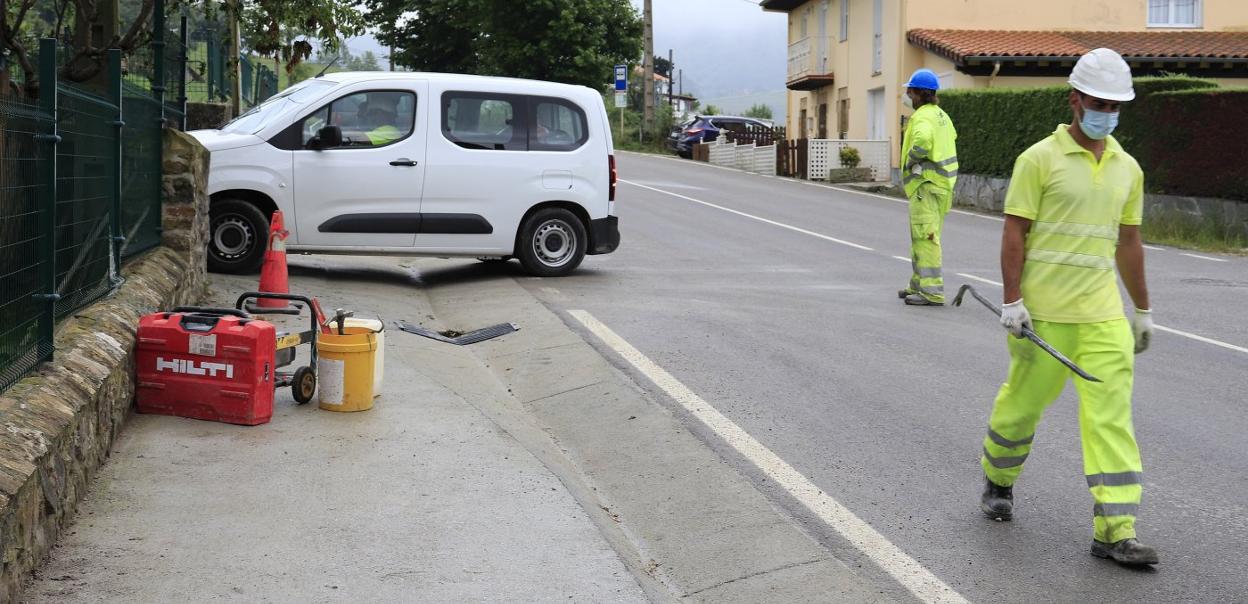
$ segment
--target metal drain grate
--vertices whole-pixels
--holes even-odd
[[[438,332],[419,325],[414,325],[401,321],[396,321],[395,325],[402,331],[443,342],[462,346],[481,342],[520,330],[515,323],[504,323],[480,329],[453,337],[449,337]]]

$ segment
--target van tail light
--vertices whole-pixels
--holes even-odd
[[[618,175],[616,167],[616,163],[614,155],[608,155],[609,171],[609,201],[614,202],[616,197],[616,192],[618,179]]]
[[[705,130],[702,128],[691,128],[684,130],[684,134],[688,136],[692,136],[700,133]]]

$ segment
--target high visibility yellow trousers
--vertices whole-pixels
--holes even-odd
[[[931,302],[943,303],[945,299],[943,287],[941,237],[944,220],[952,205],[952,191],[938,187],[930,183],[923,183],[909,197],[909,215],[912,247],[911,251],[912,275],[906,293],[918,293]]]
[[[1096,383],[1074,377],[1080,400],[1079,416],[1085,475],[1094,501],[1094,538],[1107,544],[1136,536],[1135,520],[1142,493],[1142,464],[1133,429],[1131,403],[1133,379],[1134,347],[1132,331],[1126,318],[1097,323],[1075,324],[1034,321],[1035,332],[1102,382]],[[1000,486],[1013,486],[1031,449],[1036,427],[1045,409],[1060,395],[1073,372],[1028,340],[1007,336],[1011,360],[1007,381],[999,390],[990,418],[988,434],[983,441],[982,467],[987,477]]]

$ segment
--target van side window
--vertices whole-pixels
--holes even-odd
[[[528,145],[526,124],[523,118],[525,106],[523,97],[502,94],[467,92],[447,92],[443,94],[442,131],[446,139],[465,149],[525,151]]]
[[[384,146],[406,138],[412,134],[414,127],[416,97],[412,92],[390,91],[372,91],[353,94],[336,100],[329,105],[304,118],[301,128],[304,147],[326,125],[337,125],[342,131],[344,143],[341,148],[374,148]]]
[[[532,97],[530,103],[532,113],[530,119],[532,126],[529,135],[529,149],[541,151],[571,151],[580,147],[588,140],[587,119],[583,110],[568,101],[550,98]]]

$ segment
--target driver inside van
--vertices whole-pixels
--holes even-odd
[[[361,119],[361,127],[365,130],[371,144],[377,146],[388,144],[402,138],[402,133],[397,126],[397,115],[398,95],[383,93],[369,96],[360,113]]]

